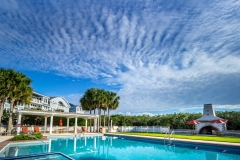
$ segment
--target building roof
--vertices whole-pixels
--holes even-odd
[[[79,113],[67,112],[54,112],[48,111],[28,110],[21,110],[17,111],[17,112],[24,115],[35,115],[47,117],[53,116],[58,117],[77,118],[75,117],[79,118],[92,119],[97,118],[100,116],[93,114],[83,114]]]
[[[39,96],[44,97],[50,98],[50,97],[40,94],[36,92],[33,92],[33,96],[34,94]]]

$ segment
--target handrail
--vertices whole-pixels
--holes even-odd
[[[171,145],[172,141],[171,138],[173,138],[175,140],[175,133],[173,129],[170,133],[168,132],[165,133],[164,138],[164,145],[166,145],[166,142],[165,142],[167,139],[168,138],[168,145]],[[174,137],[172,137],[173,135]],[[168,137],[167,136],[168,134]]]
[[[30,137],[31,137],[37,140],[43,142],[41,143],[45,144],[46,148],[45,146],[46,149],[46,153],[47,151],[47,143],[46,143],[40,139],[33,135],[29,134],[26,135]],[[42,147],[42,149],[44,153],[44,149]]]
[[[19,159],[23,159],[37,157],[43,156],[56,155],[57,154],[62,156],[68,159],[69,160],[74,160],[74,159],[60,152],[51,152],[47,153],[33,154],[28,155],[16,156],[12,157],[0,158],[0,160],[6,160]]]
[[[165,146],[165,141],[167,137],[168,132],[166,132],[164,136],[164,144]]]

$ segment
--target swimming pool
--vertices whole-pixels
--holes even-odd
[[[91,160],[98,159],[102,160],[106,159],[123,160],[142,160],[140,159],[149,160],[154,160],[158,159],[167,160],[176,160],[174,159],[183,160],[193,159],[196,160],[235,160],[240,159],[240,147],[230,147],[214,145],[206,145],[195,143],[186,143],[174,141],[169,145],[164,145],[163,140],[156,140],[150,139],[136,138],[124,136],[92,136],[90,137],[49,137],[50,141],[49,144],[44,145],[41,143],[30,145],[30,143],[26,145],[17,145],[12,144],[3,152],[1,156],[9,156],[31,154],[46,152],[61,152],[75,159],[86,160]]]

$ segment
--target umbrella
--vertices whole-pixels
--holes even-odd
[[[59,122],[59,126],[62,126],[63,125],[62,120],[62,118],[60,118]]]
[[[222,124],[226,123],[226,121],[219,119],[215,120],[213,120],[212,123],[215,123]]]
[[[192,120],[186,123],[189,124],[193,124],[193,129],[194,131],[194,126],[195,124],[199,124],[201,123],[196,120]]]
[[[199,124],[201,123],[196,120],[192,120],[186,123],[189,124]]]

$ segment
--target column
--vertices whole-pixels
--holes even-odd
[[[49,134],[52,134],[52,130],[53,120],[53,115],[51,115],[50,120],[50,129]]]
[[[44,128],[45,134],[47,130],[47,117],[45,117]]]
[[[85,127],[87,131],[87,119],[85,119]]]
[[[79,118],[75,117],[75,122],[74,133],[77,134],[77,119]]]
[[[112,132],[112,119],[111,121],[111,125],[110,132]]]
[[[97,123],[97,131],[98,133],[100,129],[100,125],[99,118],[98,116]]]
[[[67,118],[67,133],[69,130],[69,118]]]
[[[20,128],[21,130],[21,119],[22,113],[19,113],[18,115],[17,128],[17,135],[19,135],[21,131]]]
[[[96,118],[94,118],[93,131],[94,132],[96,132]]]

